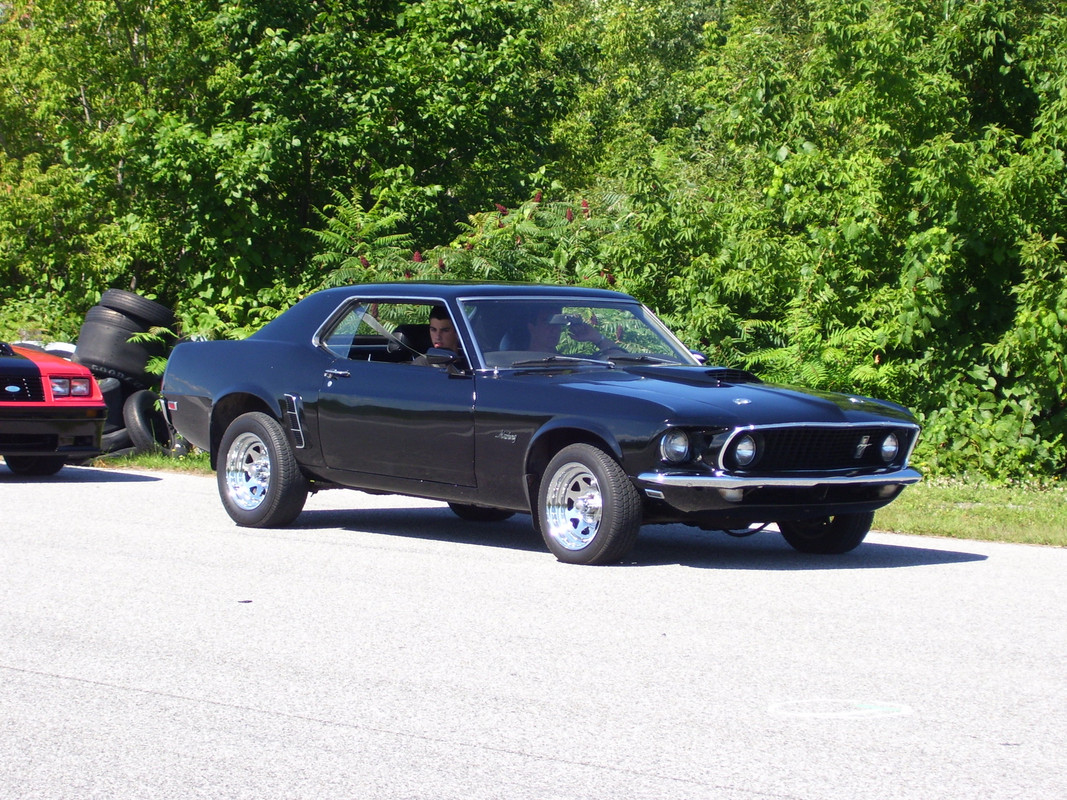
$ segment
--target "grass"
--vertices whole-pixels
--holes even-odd
[[[92,462],[92,466],[100,468],[122,468],[191,473],[212,474],[209,457],[206,453],[199,452],[175,458],[167,455],[161,451],[157,453],[144,453],[136,455],[112,456],[97,458]]]
[[[877,512],[874,525],[876,530],[918,535],[1067,547],[1067,486],[1060,484],[1045,486],[1026,484],[995,484],[978,479],[941,478],[925,480],[906,489],[897,500]],[[107,468],[133,468],[211,474],[207,454],[199,453],[175,459],[159,453],[97,460],[94,465]]]
[[[905,490],[896,501],[876,513],[874,529],[910,534],[1065,547],[1067,543],[1067,486],[1059,485],[997,484],[976,480],[942,478],[926,480]]]

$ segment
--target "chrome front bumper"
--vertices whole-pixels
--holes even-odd
[[[718,472],[707,474],[646,472],[637,476],[638,482],[656,487],[683,488],[735,489],[770,487],[808,488],[823,486],[864,486],[909,485],[919,482],[923,475],[913,468],[904,468],[896,471],[857,475],[831,475],[747,476],[729,475]]]

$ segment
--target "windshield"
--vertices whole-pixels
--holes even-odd
[[[460,303],[487,367],[501,368],[590,363],[605,364],[643,362],[693,365],[698,363],[680,342],[643,306],[631,301],[594,301],[562,298],[540,299],[522,297],[465,300]]]

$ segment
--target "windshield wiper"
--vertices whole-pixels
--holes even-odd
[[[660,364],[679,364],[680,362],[676,359],[646,354],[634,354],[630,355],[612,355],[608,357],[611,362],[643,363]]]
[[[591,364],[612,367],[610,360],[567,355],[550,355],[545,357],[537,359],[530,359],[513,362],[511,367],[546,366],[550,366],[556,364]]]

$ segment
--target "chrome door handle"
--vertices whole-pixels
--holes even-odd
[[[326,378],[347,378],[351,376],[350,372],[346,370],[336,369],[326,369],[324,374]]]

